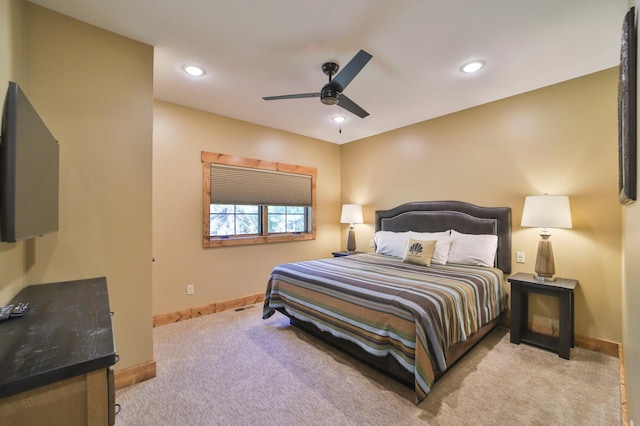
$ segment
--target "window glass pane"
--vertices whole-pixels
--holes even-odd
[[[306,229],[306,224],[305,215],[287,215],[287,232],[304,232]]]
[[[210,236],[215,236],[234,235],[234,216],[225,214],[210,214]]]
[[[286,207],[282,206],[267,206],[268,214],[268,233],[282,233],[286,232]]]
[[[257,214],[259,213],[259,206],[255,205],[237,205],[236,208],[236,213],[240,213]]]
[[[234,206],[232,205],[215,204],[211,204],[210,207],[210,213],[233,213],[234,211]]]
[[[269,214],[268,221],[268,233],[281,233],[286,232],[286,221],[284,215]]]
[[[260,218],[258,214],[236,214],[236,234],[258,234],[260,227]]]
[[[306,208],[297,206],[268,206],[268,232],[271,233],[298,232],[306,232]]]
[[[259,206],[248,206],[222,205],[210,204],[210,236],[230,236],[235,235],[260,234],[260,210]]]

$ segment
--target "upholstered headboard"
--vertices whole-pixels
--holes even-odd
[[[376,210],[376,230],[399,232],[407,231],[426,232],[439,232],[453,229],[462,233],[473,234],[492,234],[498,236],[498,245],[496,259],[496,266],[507,274],[511,274],[511,209],[507,207],[482,207],[460,201],[428,201],[424,202],[414,202],[403,204],[388,210]]]

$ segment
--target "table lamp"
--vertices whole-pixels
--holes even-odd
[[[572,228],[572,223],[569,199],[568,196],[554,196],[546,194],[542,196],[526,196],[525,201],[522,219],[521,226],[526,227],[535,227],[542,228],[540,235],[541,237],[538,246],[535,270],[537,275],[536,278],[542,281],[554,281],[555,267],[552,246],[549,238],[551,234],[547,228]]]
[[[357,204],[343,204],[341,214],[340,223],[350,223],[347,244],[347,252],[355,252],[356,248],[356,243],[354,229],[354,224],[358,224],[363,223],[363,219],[362,206]]]

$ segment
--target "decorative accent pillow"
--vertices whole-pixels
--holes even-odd
[[[451,229],[451,236],[452,242],[447,263],[453,263],[467,265],[493,267],[497,250],[498,239],[497,235],[483,234],[464,234]]]
[[[447,262],[452,241],[450,237],[450,231],[448,231],[429,233],[422,233],[410,231],[409,233],[411,238],[424,241],[435,240],[437,241],[434,253],[431,260],[431,264],[445,265]]]
[[[410,232],[404,232],[379,231],[375,233],[374,240],[376,247],[376,253],[381,254],[399,257],[403,257],[408,242],[410,238]]]
[[[411,239],[408,242],[403,258],[403,262],[411,263],[426,266],[430,266],[433,254],[435,250],[436,244],[436,240],[426,241]]]

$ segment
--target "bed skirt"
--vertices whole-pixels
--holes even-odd
[[[311,323],[291,317],[282,309],[278,308],[277,310],[289,318],[291,324],[304,331],[359,360],[412,389],[414,389],[415,383],[415,374],[404,369],[393,356],[389,355],[383,357],[375,356],[365,351],[354,343],[334,336],[330,333],[321,330]],[[446,350],[447,371],[466,353],[477,343],[500,323],[505,314],[504,312],[492,321],[483,326],[466,340],[455,344]],[[436,372],[435,381],[437,381],[445,372]]]

